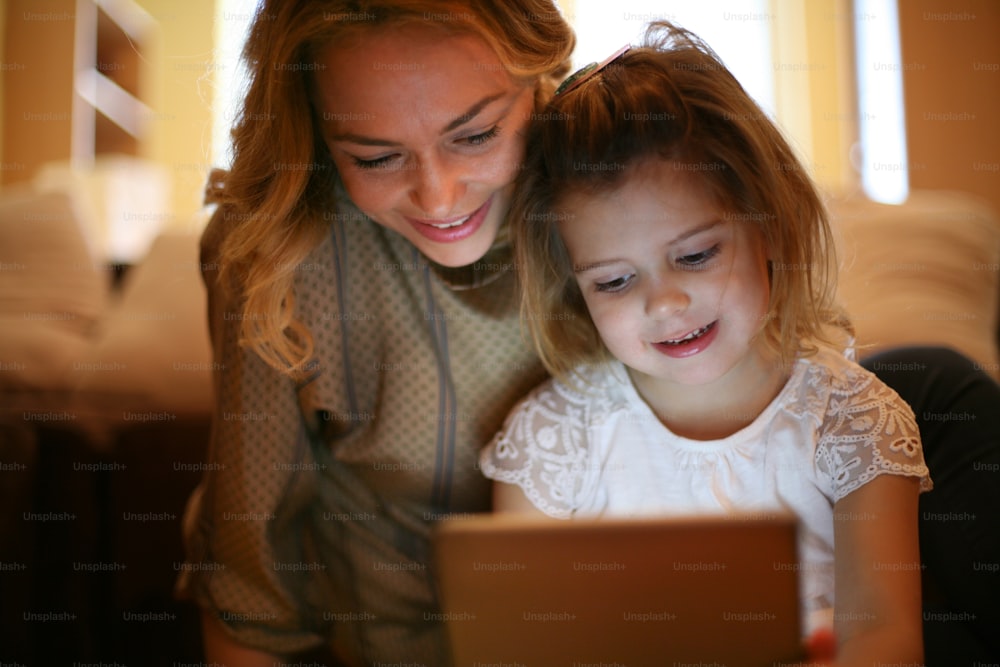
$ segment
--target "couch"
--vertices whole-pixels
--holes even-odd
[[[4,593],[0,597],[0,663],[63,664],[103,661],[150,665],[200,662],[197,611],[173,599],[170,589],[181,564],[180,522],[186,498],[199,479],[209,427],[213,365],[210,354],[197,249],[199,220],[186,232],[162,233],[145,258],[118,281],[90,250],[71,195],[23,187],[0,190],[0,493],[8,511],[0,521],[0,572]],[[927,344],[950,346],[972,358],[977,366],[999,379],[998,312],[1000,305],[1000,221],[983,203],[964,193],[916,191],[902,207],[876,204],[855,196],[830,200],[843,269],[838,296],[853,315],[861,357],[898,345]]]
[[[182,558],[178,522],[185,501],[198,479],[209,427],[212,364],[197,253],[198,231],[161,233],[144,260],[118,276],[96,256],[84,231],[81,208],[72,195],[20,187],[0,191],[0,490],[7,511],[0,526],[0,563],[7,564],[0,597],[0,663],[57,665],[117,660],[122,664],[167,665],[201,659],[195,610],[171,599],[170,588]]]

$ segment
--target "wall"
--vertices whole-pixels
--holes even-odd
[[[216,75],[225,75],[224,64],[215,64],[213,56],[215,0],[184,1],[168,0],[136,0],[154,18],[159,26],[158,36],[150,48],[151,54],[147,79],[150,104],[154,111],[150,128],[151,134],[144,156],[170,169],[173,185],[173,227],[186,227],[194,223],[190,215],[200,208],[212,149],[211,142],[213,90],[213,81]]]
[[[0,159],[3,155],[3,143],[4,111],[4,89],[2,77],[0,77]],[[4,50],[6,41],[5,37],[6,15],[6,11],[0,11],[0,62],[7,64],[7,62],[3,57],[5,52]],[[3,184],[3,178],[2,169],[0,169],[0,184]]]
[[[139,141],[138,154],[168,169],[171,185],[170,212],[164,219],[166,227],[186,228],[194,224],[192,216],[200,208],[211,148],[213,79],[217,74],[213,58],[215,0],[175,2],[168,0],[137,0],[137,4],[158,23],[146,42],[139,45],[142,67],[140,96],[149,107],[147,134]],[[51,161],[64,161],[70,158],[74,36],[76,7],[74,0],[6,0],[2,5],[2,78],[0,102],[4,114],[0,142],[0,185],[30,180],[41,165]]]
[[[850,162],[850,151],[858,136],[853,49],[852,8],[849,0],[813,0],[807,1],[771,0],[772,51],[774,60],[775,106],[777,121],[796,148],[815,179],[824,189],[837,192],[854,190],[859,179]]]
[[[0,183],[11,183],[30,179],[39,165],[47,161],[67,158],[71,128],[72,61],[74,38],[74,0],[7,0],[4,4],[3,83],[4,122],[2,128],[3,156]]]
[[[906,101],[906,124],[911,188],[921,188],[965,190],[986,198],[1000,212],[1000,4],[994,0],[901,0],[899,4],[904,93]]]

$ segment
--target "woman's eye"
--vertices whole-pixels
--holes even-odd
[[[595,289],[599,292],[616,292],[622,290],[628,285],[632,278],[632,274],[620,277],[619,277],[609,281],[595,283]]]
[[[716,256],[720,250],[720,246],[717,244],[710,248],[701,252],[691,254],[683,256],[677,259],[677,263],[685,267],[696,267],[704,264]]]
[[[470,145],[476,146],[484,144],[496,137],[500,131],[500,125],[496,125],[484,132],[466,137],[460,140]]]
[[[387,166],[389,162],[396,156],[390,155],[368,160],[355,157],[352,158],[356,166],[362,169],[375,169]]]

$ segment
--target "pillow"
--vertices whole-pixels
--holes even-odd
[[[995,378],[1000,378],[997,344],[998,308],[1000,301],[1000,221],[985,203],[969,194],[955,192],[913,191],[905,203],[898,206],[874,203],[860,198],[830,201],[831,220],[838,240],[841,267],[838,296],[856,326],[860,358],[888,348],[907,345],[944,345],[962,352]]]
[[[106,307],[110,277],[104,267],[97,265],[79,224],[73,203],[67,195],[55,192],[39,193],[25,186],[0,191],[0,365],[0,389],[66,389],[72,364],[92,341]]]
[[[213,364],[207,326],[207,300],[201,277],[199,258],[199,236],[195,233],[173,232],[158,235],[145,259],[126,274],[120,301],[109,309],[102,334],[88,357],[79,365],[78,382],[83,411],[114,426],[143,421],[172,421],[181,417],[210,415],[212,403],[212,376]]]

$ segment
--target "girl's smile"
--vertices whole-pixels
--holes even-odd
[[[675,358],[683,358],[695,355],[703,351],[714,341],[719,329],[719,321],[717,320],[709,324],[680,337],[667,339],[652,345],[666,355]]]

